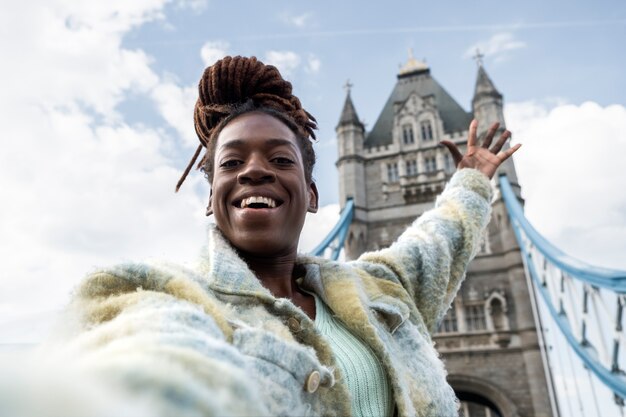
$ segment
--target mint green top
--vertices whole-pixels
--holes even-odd
[[[329,341],[338,365],[342,372],[351,395],[352,414],[359,417],[372,416],[378,417],[385,416],[392,416],[394,411],[394,405],[392,392],[388,377],[380,361],[369,346],[364,343],[361,339],[349,332],[342,322],[336,318],[322,300],[315,296],[316,311],[315,326]]]

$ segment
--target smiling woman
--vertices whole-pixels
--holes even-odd
[[[519,147],[499,152],[510,135],[507,130],[489,150],[498,125],[491,127],[482,145],[476,143],[477,123],[471,123],[466,155],[462,155],[453,143],[446,141],[458,169],[432,210],[425,213],[390,247],[346,263],[299,255],[297,246],[306,213],[318,211],[318,191],[311,174],[315,158],[311,141],[315,124],[276,69],[251,58],[227,57],[206,70],[199,84],[199,98],[195,108],[195,128],[201,143],[179,182],[178,189],[205,146],[207,152],[199,163],[212,187],[206,214],[215,216],[215,225],[209,231],[207,248],[196,269],[166,264],[129,264],[101,270],[86,277],[66,315],[75,325],[60,350],[84,380],[97,381],[99,391],[115,392],[150,415],[391,416],[457,416],[458,403],[430,338],[458,289],[489,218],[492,191],[489,181],[498,166]],[[127,415],[127,405],[108,401],[105,413],[79,394],[67,398],[78,414]],[[1,415],[17,415],[35,403],[16,403],[0,386]],[[68,414],[56,408],[37,408],[37,415]]]

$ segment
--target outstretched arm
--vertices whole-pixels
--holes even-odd
[[[477,123],[474,119],[470,125],[467,152],[463,156],[454,143],[448,141],[442,142],[451,152],[455,160],[458,170],[436,201],[435,208],[424,213],[405,231],[391,247],[380,251],[365,254],[354,264],[372,275],[401,284],[412,299],[429,331],[433,332],[449,306],[464,277],[468,264],[475,255],[482,233],[490,218],[490,207],[492,192],[489,180],[499,166],[519,148],[519,144],[503,152],[502,148],[511,132],[505,131],[493,147],[489,148],[499,125],[494,124],[489,130],[482,146],[477,145]]]

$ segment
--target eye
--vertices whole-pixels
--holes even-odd
[[[271,160],[274,162],[278,164],[279,165],[289,165],[294,164],[294,161],[289,158],[285,157],[277,157]]]
[[[242,161],[234,159],[230,159],[223,161],[220,165],[220,167],[225,168],[233,168],[241,164],[243,162]]]

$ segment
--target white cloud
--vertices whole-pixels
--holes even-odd
[[[321,67],[321,60],[316,56],[312,54],[308,57],[307,61],[307,65],[306,70],[311,73],[318,73]]]
[[[158,111],[168,124],[177,131],[185,146],[193,148],[197,147],[199,143],[194,129],[193,120],[193,111],[198,95],[196,87],[181,87],[173,82],[164,82],[156,86],[152,91],[152,97],[157,106]]]
[[[626,250],[626,195],[623,191],[626,183],[626,166],[622,160],[626,152],[626,107],[618,105],[603,107],[590,101],[579,105],[552,105],[539,102],[510,103],[505,109],[507,127],[513,132],[515,141],[523,143],[523,147],[514,155],[523,195],[526,200],[525,212],[529,219],[542,234],[568,254],[586,262],[603,266],[626,269],[624,254]]]
[[[206,10],[209,4],[208,0],[177,0],[176,3],[177,6],[182,9],[189,9],[196,13],[200,13]]]
[[[303,253],[307,253],[313,250],[327,235],[332,229],[339,219],[340,213],[339,204],[330,204],[320,208],[317,213],[308,213],[305,222],[301,235],[299,245],[299,251]]]
[[[287,77],[292,75],[295,70],[301,63],[301,59],[299,55],[292,51],[275,51],[271,50],[266,53],[266,57],[264,63],[273,65],[277,67],[283,76]]]
[[[291,26],[299,28],[303,28],[309,26],[311,21],[313,17],[313,13],[309,12],[297,15],[290,13],[282,13],[279,18],[285,23]]]
[[[516,40],[513,34],[509,32],[496,33],[489,39],[485,41],[481,41],[474,44],[467,49],[464,54],[465,59],[476,55],[477,50],[486,57],[494,58],[497,62],[508,58],[510,51],[517,49],[524,48],[527,46],[525,42]]]
[[[213,65],[214,63],[228,54],[228,50],[230,46],[228,42],[219,40],[215,41],[209,41],[204,44],[201,49],[200,54],[203,62],[207,67]]]
[[[13,36],[0,38],[1,55],[14,64],[0,67],[0,111],[3,115],[0,136],[5,139],[0,157],[0,187],[3,203],[0,207],[0,258],[4,261],[0,284],[0,311],[4,314],[55,309],[66,301],[71,288],[94,266],[153,256],[178,260],[193,259],[202,244],[206,219],[202,216],[205,196],[196,194],[204,178],[192,174],[178,196],[172,191],[181,171],[172,160],[172,142],[160,129],[129,125],[115,109],[130,94],[153,97],[169,122],[188,140],[189,133],[184,131],[180,107],[189,106],[191,92],[161,81],[151,68],[151,58],[140,50],[128,50],[121,47],[123,34],[145,22],[161,19],[165,0],[118,1],[87,3],[41,0],[38,5],[15,3],[9,12],[0,12],[0,24]]]

